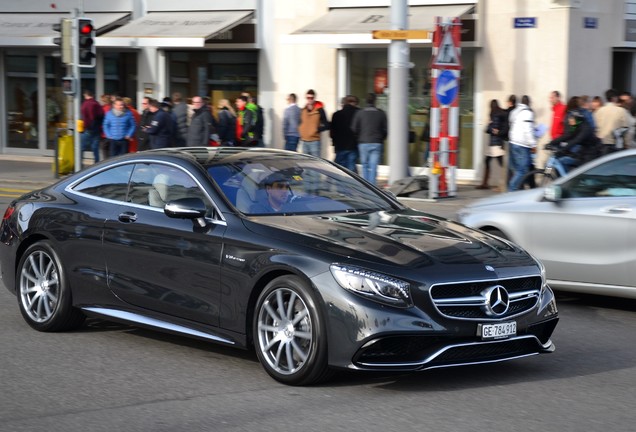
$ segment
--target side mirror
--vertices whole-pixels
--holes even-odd
[[[552,202],[556,202],[554,203],[561,201],[562,197],[562,190],[560,186],[556,185],[548,185],[544,190],[543,198],[545,201]]]
[[[207,209],[204,202],[199,198],[181,198],[167,203],[164,208],[164,213],[168,216],[173,218],[188,219],[195,219],[204,218],[207,212]]]

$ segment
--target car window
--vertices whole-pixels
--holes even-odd
[[[163,208],[168,202],[183,198],[198,198],[204,201],[209,209],[212,207],[205,195],[193,178],[186,172],[174,166],[150,163],[152,164],[137,164],[131,178],[131,191],[130,196],[133,202],[144,204],[154,207]]]
[[[359,212],[374,211],[393,208],[388,198],[338,167],[324,161],[311,159],[300,160],[293,158],[262,158],[255,161],[240,163],[217,164],[208,168],[209,173],[229,202],[242,212],[249,215],[326,213],[333,212]]]
[[[562,184],[563,198],[591,197],[605,197],[636,196],[636,156],[631,156],[612,160],[598,166],[592,168]]]
[[[84,180],[75,186],[73,190],[98,197],[103,198],[121,201],[125,201],[127,195],[128,183],[134,166],[131,163],[126,165],[121,165],[101,171]]]

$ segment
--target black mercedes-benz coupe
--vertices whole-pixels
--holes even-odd
[[[550,338],[559,319],[554,294],[546,283],[543,265],[516,245],[494,236],[433,215],[406,208],[392,196],[333,163],[309,155],[269,149],[212,147],[153,150],[110,159],[13,201],[5,211],[0,229],[0,275],[5,286],[17,296],[19,308],[26,322],[38,331],[61,331],[79,328],[87,315],[194,337],[244,349],[254,349],[265,370],[275,379],[286,384],[305,385],[326,379],[332,369],[407,371],[501,361],[555,350]]]

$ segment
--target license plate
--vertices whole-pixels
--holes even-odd
[[[481,336],[482,339],[496,339],[507,338],[516,335],[516,328],[517,326],[515,321],[510,322],[506,322],[493,324],[480,324],[478,327],[478,336]]]

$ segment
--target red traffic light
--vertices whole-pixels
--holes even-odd
[[[80,34],[85,35],[90,35],[93,30],[93,25],[89,23],[84,23],[80,26],[79,30]]]

